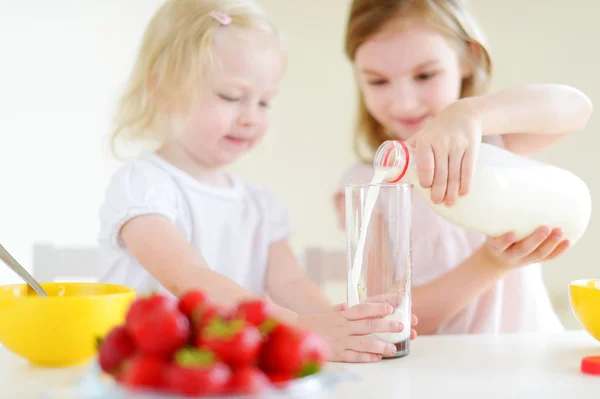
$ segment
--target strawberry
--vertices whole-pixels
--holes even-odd
[[[125,324],[128,330],[131,330],[132,326],[142,319],[151,311],[159,309],[172,309],[176,307],[176,302],[170,298],[159,294],[153,294],[149,296],[136,299],[131,305],[126,315],[126,320]]]
[[[260,364],[268,373],[289,374],[295,377],[301,377],[313,374],[319,371],[324,363],[327,351],[326,343],[317,334],[284,324],[278,324],[268,336],[261,352]]]
[[[138,348],[144,352],[159,355],[169,356],[188,343],[190,336],[190,325],[188,319],[180,312],[175,308],[159,308],[150,311],[137,319],[130,327],[130,331],[134,341]]]
[[[198,290],[192,290],[187,292],[179,299],[178,306],[179,309],[191,322],[194,315],[196,309],[204,306],[210,302],[206,295],[202,292]]]
[[[215,317],[210,322],[196,337],[195,342],[197,348],[207,348],[214,352],[218,358],[233,368],[239,368],[255,364],[259,356],[262,343],[262,336],[258,329],[244,321],[238,319],[229,321],[219,317]]]
[[[235,370],[234,370],[229,383],[228,393],[238,395],[253,395],[258,394],[266,390],[270,385],[269,380],[265,374],[260,369],[253,367],[247,367]]]
[[[225,310],[212,303],[205,303],[204,305],[196,307],[193,312],[191,320],[193,324],[196,331],[202,331],[210,322],[214,318],[218,318],[227,319],[228,317]]]
[[[293,375],[288,373],[272,372],[267,372],[266,375],[269,380],[271,384],[279,386],[285,386],[285,384],[294,379]]]
[[[217,361],[215,357],[211,352],[191,349],[182,349],[176,353],[173,363],[169,364],[164,374],[164,378],[165,388],[172,392],[177,394],[202,396],[203,395],[218,395],[226,390],[231,374],[230,369],[225,365]]]
[[[234,314],[234,318],[243,319],[260,329],[264,333],[270,332],[276,323],[274,319],[274,309],[272,305],[265,301],[260,299],[255,299],[253,300],[247,300],[239,303]]]
[[[112,329],[102,341],[99,347],[98,360],[101,369],[105,372],[116,376],[120,374],[124,362],[133,355],[136,349],[134,344],[125,327],[123,326],[119,326]]]
[[[164,359],[158,356],[140,353],[138,353],[125,363],[122,373],[118,379],[121,384],[133,388],[162,388],[163,382],[162,376],[166,366],[166,363]]]

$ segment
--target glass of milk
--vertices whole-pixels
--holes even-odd
[[[409,355],[411,323],[411,220],[413,184],[392,184],[384,183],[387,171],[376,172],[371,184],[345,186],[347,254],[348,275],[347,280],[347,298],[348,306],[369,302],[382,302],[391,304],[394,308],[394,313],[386,317],[404,324],[404,330],[399,333],[384,333],[374,334],[381,340],[396,345],[397,351],[395,357]]]

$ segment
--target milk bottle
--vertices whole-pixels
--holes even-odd
[[[481,143],[469,193],[465,196],[458,198],[454,205],[434,204],[430,202],[430,190],[420,186],[411,148],[401,141],[386,141],[379,148],[375,155],[374,164],[376,171],[387,170],[386,181],[391,182],[405,181],[414,185],[414,190],[428,200],[430,205],[436,212],[449,221],[464,228],[483,233],[489,236],[497,236],[513,231],[519,240],[533,233],[535,229],[543,225],[553,228],[562,228],[563,238],[569,240],[573,245],[584,233],[591,217],[591,195],[585,182],[572,173],[562,169],[520,156],[504,149],[485,143]]]

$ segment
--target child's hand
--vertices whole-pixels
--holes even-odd
[[[558,229],[551,230],[548,226],[542,226],[529,236],[517,242],[513,233],[508,233],[499,237],[489,239],[482,249],[484,257],[493,265],[503,268],[514,268],[538,262],[541,262],[553,259],[561,255],[568,249],[570,244],[568,240],[562,240],[562,231]]]
[[[463,102],[459,101],[442,110],[438,115],[407,141],[414,148],[415,160],[420,185],[424,188],[431,188],[431,199],[434,204],[444,203],[449,206],[455,203],[459,195],[465,195],[469,192],[474,168],[477,157],[482,135],[481,125],[473,111]]]
[[[382,355],[390,356],[396,353],[396,347],[369,335],[375,333],[395,333],[400,332],[404,329],[403,325],[392,320],[385,320],[384,317],[393,313],[392,305],[381,303],[366,303],[353,306],[344,310],[333,310],[332,312],[299,316],[299,322],[300,326],[316,332],[327,342],[331,350],[328,361],[357,362],[374,362],[382,359]]]
[[[418,323],[418,319],[416,315],[412,313],[411,318],[411,334],[410,339],[413,340],[417,337],[417,333],[415,329],[414,328]],[[334,309],[336,311],[342,311],[347,309],[347,304],[343,303],[335,306]],[[384,302],[387,303],[393,303],[391,302]]]

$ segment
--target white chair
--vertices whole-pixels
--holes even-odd
[[[99,249],[93,246],[58,247],[50,243],[34,243],[32,265],[33,276],[39,281],[43,282],[62,281],[96,282],[107,272],[107,267],[100,262]]]
[[[344,250],[331,250],[315,247],[307,247],[303,253],[302,260],[308,277],[320,286],[330,301],[336,304],[346,302],[346,296],[347,286],[346,288],[347,275],[346,254]]]

